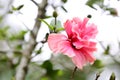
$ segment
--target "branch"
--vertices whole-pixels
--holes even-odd
[[[23,55],[22,57],[19,65],[17,70],[15,78],[17,79],[15,80],[25,80],[25,76],[26,76],[28,70],[28,66],[30,62],[31,58],[31,55],[33,51],[37,44],[36,40],[39,29],[40,29],[41,23],[38,19],[41,18],[41,19],[45,18],[46,9],[45,11],[45,9],[47,5],[47,0],[42,0],[41,4],[39,4],[38,11],[38,12],[34,26],[32,31],[32,35],[31,33],[30,36],[29,42],[30,44],[25,45],[25,50],[24,48],[25,52],[24,50]]]

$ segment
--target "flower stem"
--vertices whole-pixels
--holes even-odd
[[[71,80],[74,80],[74,76],[77,69],[76,65],[72,73]]]

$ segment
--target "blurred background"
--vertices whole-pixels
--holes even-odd
[[[120,80],[120,1],[118,0],[0,0],[0,80]],[[89,22],[92,23],[96,24],[99,32],[96,39],[97,43],[97,48],[98,50],[93,54],[96,58],[94,65],[88,64],[81,70],[77,69],[74,75],[74,79],[71,79],[75,65],[72,62],[68,57],[60,54],[56,55],[53,55],[51,50],[49,48],[47,42],[47,38],[49,33],[53,31],[50,26],[54,26],[55,28],[55,21],[56,19],[56,24],[57,26],[55,31],[56,33],[63,32],[64,34],[63,26],[64,22],[68,19],[70,19],[74,17],[78,17],[82,18],[87,17],[91,17]]]

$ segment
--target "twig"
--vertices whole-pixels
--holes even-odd
[[[33,0],[30,0],[38,7],[39,7],[38,3]]]
[[[72,73],[71,80],[74,80],[74,76],[77,69],[76,65]]]
[[[97,73],[96,76],[95,80],[98,80],[99,76],[100,78],[100,73]]]

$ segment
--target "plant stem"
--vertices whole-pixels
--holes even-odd
[[[72,73],[71,80],[74,80],[74,76],[77,69],[76,65]]]

